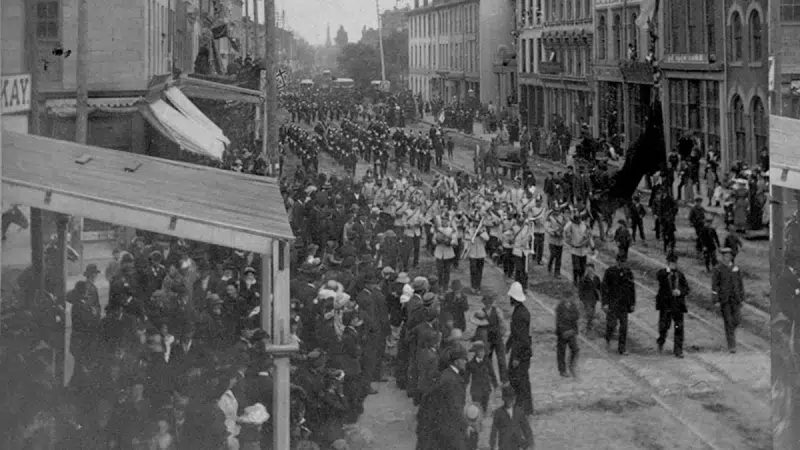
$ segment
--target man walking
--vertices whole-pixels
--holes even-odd
[[[740,311],[744,298],[743,278],[740,269],[733,264],[731,248],[722,248],[722,263],[715,267],[712,274],[712,299],[714,303],[719,305],[724,324],[727,345],[730,353],[736,353],[736,344],[735,333],[740,321]]]
[[[662,353],[670,327],[674,325],[673,346],[673,352],[676,357],[683,358],[684,329],[684,315],[687,311],[685,299],[690,289],[684,274],[677,267],[677,255],[670,253],[667,257],[667,267],[659,270],[656,274],[658,285],[658,291],[656,297],[656,308],[659,313],[659,336],[657,340],[658,350]]]
[[[602,297],[603,309],[606,314],[606,332],[605,336],[606,344],[610,347],[612,337],[619,323],[618,350],[619,355],[627,355],[626,345],[628,325],[628,314],[633,313],[635,309],[636,293],[633,273],[630,268],[626,266],[624,255],[617,255],[617,263],[606,270],[603,280],[603,293]]]

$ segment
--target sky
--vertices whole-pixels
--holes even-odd
[[[275,0],[277,15],[284,9],[288,27],[311,43],[321,45],[325,43],[326,35],[326,25],[330,24],[331,34],[333,40],[340,25],[343,25],[348,34],[349,41],[354,42],[360,40],[362,27],[375,28],[377,24],[376,0]],[[408,0],[378,0],[381,10],[392,9],[395,5],[402,7],[407,4]],[[259,11],[263,13],[263,0],[245,0],[250,2],[250,13],[252,17],[252,2],[257,2]]]

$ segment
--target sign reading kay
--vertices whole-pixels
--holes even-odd
[[[0,110],[2,110],[2,114],[18,113],[30,110],[31,104],[30,94],[31,92],[31,78],[29,74],[18,74],[16,75],[3,75],[1,83],[2,93],[0,100]]]

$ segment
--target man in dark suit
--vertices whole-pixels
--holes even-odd
[[[440,374],[438,383],[422,401],[418,414],[417,437],[417,450],[466,450],[467,426],[463,411],[465,404],[466,391],[463,380],[463,374],[466,368],[467,354],[465,349],[459,346],[449,353],[449,360],[450,366]]]
[[[534,449],[534,438],[528,418],[520,407],[516,405],[516,394],[513,389],[509,387],[504,387],[502,395],[504,405],[494,411],[489,444],[490,450],[513,450]]]
[[[721,250],[723,262],[715,267],[712,274],[712,299],[715,304],[719,304],[723,319],[727,343],[730,353],[736,353],[736,344],[735,333],[740,321],[740,311],[744,298],[744,291],[742,274],[738,267],[732,263],[732,252],[730,248],[725,248]]]
[[[619,323],[618,351],[620,355],[627,355],[626,346],[628,324],[628,314],[633,313],[635,309],[636,295],[633,271],[625,265],[626,257],[618,253],[616,265],[609,267],[604,274],[602,301],[607,320],[605,339],[610,348],[611,337]]]
[[[514,282],[508,291],[508,295],[513,308],[510,325],[510,334],[505,346],[508,354],[518,346],[531,347],[530,326],[530,312],[524,304],[526,297],[521,284],[518,282]]]
[[[86,268],[84,274],[86,281],[86,303],[92,308],[96,308],[99,313],[101,307],[100,303],[98,290],[95,284],[98,276],[101,273],[96,264],[89,264]]]
[[[683,358],[684,327],[684,315],[687,311],[686,298],[690,290],[688,283],[684,275],[677,267],[677,255],[670,253],[667,257],[667,267],[659,270],[655,275],[659,286],[656,296],[656,308],[659,313],[659,336],[657,341],[659,352],[663,351],[664,346],[670,326],[674,326],[674,355],[679,358]]]

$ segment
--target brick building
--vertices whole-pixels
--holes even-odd
[[[538,76],[543,86],[544,126],[549,127],[554,116],[560,116],[576,136],[582,122],[593,123],[594,119],[591,72],[593,33],[593,2],[589,0],[544,0],[542,6],[543,27],[541,34],[540,62],[538,64]]]
[[[594,102],[598,119],[594,124],[594,135],[612,139],[615,135],[619,139],[618,144],[625,148],[637,139],[643,132],[652,95],[652,67],[644,61],[648,48],[648,34],[635,24],[640,12],[640,0],[599,0],[595,3],[594,34],[595,47],[593,66],[593,75],[596,81],[596,85]]]
[[[471,94],[481,98],[482,93],[481,83],[482,75],[479,54],[481,50],[478,39],[479,31],[479,2],[475,0],[444,0],[430,3],[426,0],[416,1],[414,7],[406,14],[409,33],[409,88],[416,94],[421,94],[424,100],[441,99],[450,101],[454,98],[464,99]]]

